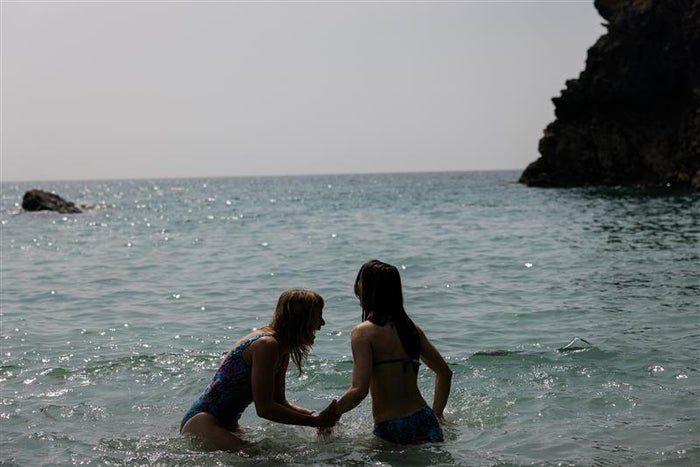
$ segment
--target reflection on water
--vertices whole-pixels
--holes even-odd
[[[700,291],[700,197],[696,194],[634,189],[529,189],[513,182],[519,173],[403,174],[227,179],[55,183],[47,188],[78,202],[98,206],[84,216],[19,213],[23,184],[1,186],[0,395],[0,462],[4,465],[559,465],[695,465],[699,458],[697,396],[700,391],[700,324],[697,319]],[[324,332],[319,333],[304,376],[288,375],[286,393],[291,402],[316,410],[345,391],[353,375],[348,333],[361,317],[352,286],[359,264],[375,256],[400,266],[408,311],[444,355],[455,372],[444,444],[400,447],[374,440],[369,401],[344,416],[332,437],[319,438],[313,429],[275,424],[259,419],[251,406],[241,418],[252,447],[242,455],[199,452],[176,431],[183,413],[209,381],[227,347],[240,336],[267,323],[280,290],[301,285],[319,290],[326,300]],[[431,400],[434,376],[422,366],[418,380],[426,399]]]

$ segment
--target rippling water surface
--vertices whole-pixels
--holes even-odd
[[[515,183],[517,172],[459,173],[1,184],[1,278],[0,460],[3,465],[586,465],[696,465],[700,460],[700,197],[696,194],[630,189],[535,190]],[[398,265],[402,273],[407,311],[435,343],[455,372],[447,413],[450,423],[444,444],[407,447],[388,446],[373,439],[369,400],[342,418],[334,436],[319,439],[313,429],[275,424],[259,419],[249,407],[242,419],[254,448],[244,456],[197,452],[177,435],[180,417],[207,384],[227,347],[250,329],[267,324],[280,291],[299,286],[315,289],[326,298],[325,320],[304,375],[287,374],[287,396],[294,402],[317,410],[342,393],[352,377],[348,333],[361,314],[351,288],[359,265],[373,257]],[[54,191],[66,199],[93,206],[81,215],[21,212],[22,193],[34,187]],[[432,400],[432,374],[423,368],[419,380],[427,400]]]

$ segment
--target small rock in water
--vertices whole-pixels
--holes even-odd
[[[558,349],[558,351],[563,352],[582,350],[587,349],[592,347],[592,344],[586,340],[578,337],[574,337],[568,344]]]
[[[22,204],[22,208],[26,211],[36,211],[47,210],[67,214],[82,213],[82,210],[78,207],[73,202],[67,201],[55,194],[38,189],[32,189],[24,193]]]

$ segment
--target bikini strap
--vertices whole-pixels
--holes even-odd
[[[404,362],[404,359],[391,359],[389,360],[385,360],[374,363],[373,366],[378,366],[378,365],[394,363]]]
[[[419,367],[421,362],[417,359],[413,359],[409,357],[410,358],[384,360],[374,363],[373,366],[385,364],[396,363],[403,363],[404,372],[409,364],[413,366],[415,372],[418,372]]]
[[[249,338],[233,349],[231,351],[229,354],[230,355],[243,352],[251,343],[258,339],[262,337],[268,336],[272,336],[272,333],[263,333],[256,335]]]
[[[274,335],[271,333],[261,333],[248,339],[238,347],[242,347],[245,348],[251,344],[253,342],[262,337],[270,336]]]

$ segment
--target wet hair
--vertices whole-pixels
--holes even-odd
[[[359,298],[363,313],[363,321],[368,320],[377,325],[382,326],[391,322],[396,328],[403,348],[410,358],[418,360],[420,353],[420,340],[416,326],[408,316],[404,310],[401,280],[399,272],[395,266],[374,259],[363,264],[358,273],[354,288],[355,295]]]
[[[314,311],[324,308],[324,300],[320,295],[313,291],[305,289],[292,289],[282,293],[279,298],[271,321],[268,326],[275,332],[275,337],[290,347],[290,357],[301,375],[302,371],[302,364],[307,358],[311,347],[308,343],[311,339],[315,330],[311,328]]]

